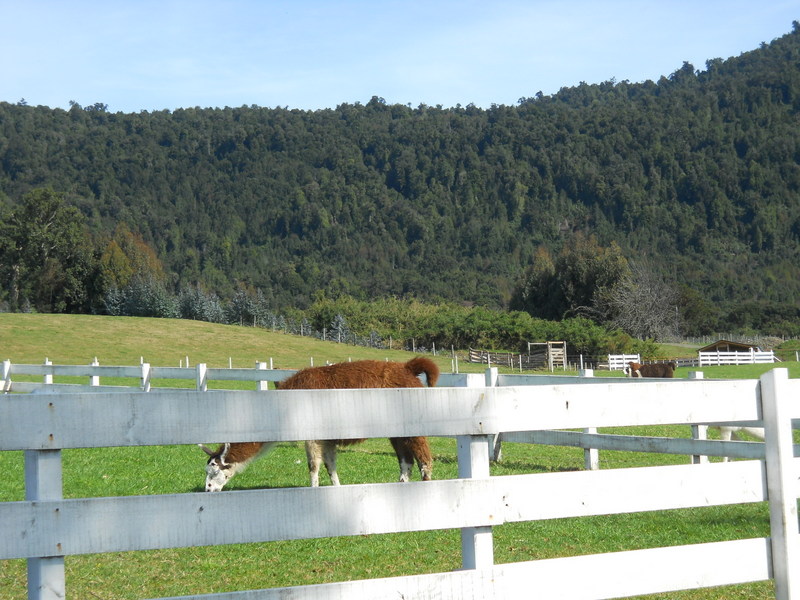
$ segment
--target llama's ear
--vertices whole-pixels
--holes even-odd
[[[223,466],[227,464],[227,455],[230,449],[230,443],[226,443],[225,442],[223,451],[221,454],[219,458],[220,462]]]
[[[198,445],[207,455],[212,456],[214,455],[214,451],[210,448],[207,446],[203,444],[198,444]]]

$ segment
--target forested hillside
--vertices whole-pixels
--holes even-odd
[[[83,214],[94,235],[110,235],[121,222],[155,251],[175,289],[198,285],[229,299],[241,285],[259,290],[273,306],[309,306],[317,289],[362,299],[400,295],[506,307],[540,246],[555,254],[577,234],[594,234],[602,247],[616,242],[627,260],[645,261],[669,279],[726,308],[737,302],[761,302],[797,307],[800,294],[800,28],[796,22],[792,33],[736,58],[709,60],[702,70],[688,63],[657,81],[634,84],[624,81],[565,88],[551,97],[532,92],[515,106],[452,107],[389,105],[379,98],[317,111],[251,107],[215,109],[198,108],[130,114],[113,113],[103,103],[64,110],[0,102],[0,209],[11,211],[28,191],[50,186]]]

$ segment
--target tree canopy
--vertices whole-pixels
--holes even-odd
[[[12,309],[23,309],[34,306],[41,310],[56,312],[87,312],[90,298],[88,283],[93,273],[92,249],[83,228],[83,217],[76,208],[66,205],[58,194],[48,189],[40,189],[25,195],[3,224],[0,245],[0,277],[5,281],[8,300]]]
[[[678,297],[683,324],[696,331],[739,310],[742,323],[754,320],[742,305],[796,310],[800,296],[800,160],[800,31],[791,33],[735,58],[709,60],[702,71],[687,63],[656,82],[584,84],[490,108],[388,105],[382,98],[315,111],[257,107],[114,113],[101,101],[85,109],[74,102],[68,110],[0,102],[0,208],[6,216],[0,267],[7,281],[0,301],[17,308],[23,291],[29,302],[56,310],[99,310],[91,289],[79,291],[78,281],[117,286],[143,265],[170,292],[193,289],[230,299],[241,289],[259,290],[272,306],[308,308],[319,290],[363,300],[390,296],[465,302],[496,308],[507,308],[535,278],[546,280],[558,258],[590,237],[610,252],[608,268],[619,268],[619,259],[644,261],[656,275],[696,292]],[[64,201],[56,218],[77,252],[68,254],[61,243],[23,256],[23,246],[44,224],[29,195],[52,195]],[[572,273],[560,295],[528,297],[527,310],[552,315],[592,304],[590,273]],[[80,214],[105,279],[87,278],[86,248],[76,238]]]

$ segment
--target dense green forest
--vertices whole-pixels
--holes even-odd
[[[170,291],[197,289],[231,299],[242,289],[255,290],[274,308],[309,308],[318,292],[363,300],[392,297],[467,303],[498,309],[522,308],[537,316],[537,288],[526,288],[537,256],[562,257],[579,239],[617,250],[631,264],[644,264],[677,291],[674,302],[689,330],[761,326],[752,314],[775,315],[789,324],[800,321],[800,23],[789,34],[735,58],[708,60],[703,71],[688,63],[655,82],[616,81],[565,88],[550,97],[534,93],[514,106],[497,105],[490,108],[389,105],[380,98],[319,111],[256,107],[197,108],[129,114],[115,113],[102,103],[65,110],[0,102],[0,210],[5,226],[18,228],[0,241],[1,303],[14,309],[18,300],[9,285],[25,276],[13,262],[10,239],[19,239],[23,196],[47,187],[59,195],[94,241],[87,253],[106,261],[102,278],[90,260],[61,271],[92,280],[95,288],[61,304],[28,298],[40,309],[100,311],[104,306],[90,298],[122,283],[120,271],[109,273],[116,253],[154,270]]]

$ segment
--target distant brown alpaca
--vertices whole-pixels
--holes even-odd
[[[632,362],[628,363],[629,377],[644,377],[667,378],[673,378],[677,367],[676,362],[672,361],[668,363],[643,364]]]
[[[342,389],[424,387],[418,376],[424,373],[429,387],[435,386],[439,373],[439,368],[431,359],[418,357],[403,363],[372,360],[339,363],[332,365],[303,369],[277,384],[280,390],[317,389]],[[215,451],[203,445],[200,446],[209,456],[206,467],[206,491],[220,491],[229,480],[257,457],[266,453],[275,446],[275,442],[224,443]],[[397,456],[401,472],[400,482],[409,481],[412,465],[416,462],[419,468],[422,480],[430,480],[432,473],[432,458],[426,437],[389,438]],[[361,443],[363,439],[345,440],[312,440],[305,443],[311,486],[318,486],[320,465],[324,462],[333,485],[340,485],[336,467],[337,446]]]

